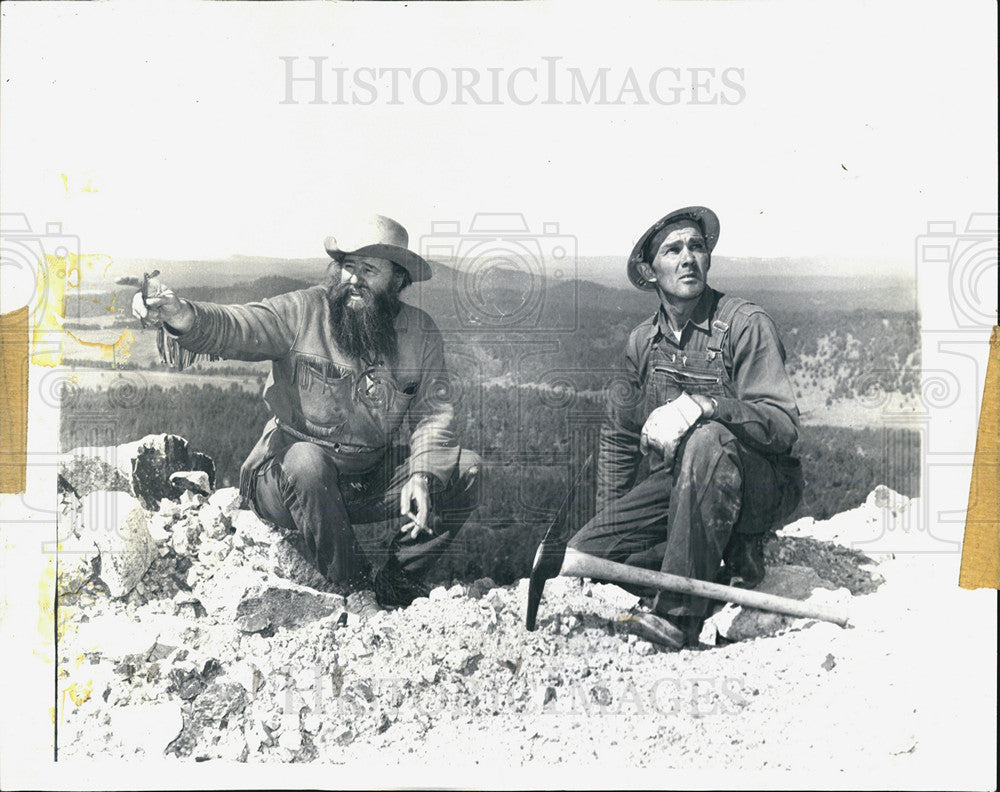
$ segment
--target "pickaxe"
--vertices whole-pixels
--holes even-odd
[[[549,579],[558,576],[586,577],[608,582],[666,590],[735,603],[742,606],[804,618],[813,618],[845,626],[849,620],[845,609],[812,604],[797,600],[628,565],[607,560],[566,547],[569,537],[565,529],[566,517],[576,491],[591,463],[592,457],[588,457],[573,488],[564,501],[537,550],[529,580],[526,627],[530,631],[535,630],[537,613],[545,583]]]

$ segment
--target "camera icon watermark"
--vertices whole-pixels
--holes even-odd
[[[963,231],[958,231],[958,224],[953,221],[932,221],[927,223],[927,233],[916,238],[916,270],[922,288],[934,290],[929,293],[941,294],[940,288],[948,295],[948,300],[935,300],[932,307],[926,300],[923,308],[936,307],[941,313],[924,317],[924,327],[972,330],[993,325],[997,320],[997,265],[1000,248],[998,244],[998,214],[974,213],[969,216]]]
[[[870,503],[881,511],[880,518],[868,527],[867,537],[860,525],[853,546],[868,553],[960,553],[973,459],[971,451],[978,425],[984,331],[996,323],[998,238],[997,213],[973,213],[963,225],[952,220],[927,222],[926,232],[915,238],[915,269],[920,295],[921,344],[919,382],[912,382],[915,373],[903,368],[899,381],[890,370],[869,372],[858,388],[860,404],[880,412],[883,435],[882,481],[910,482],[919,477],[920,499],[897,498],[885,487],[873,494]],[[897,408],[889,398],[895,391],[907,391],[916,384],[915,401],[907,410]]]
[[[77,236],[63,233],[62,224],[57,222],[46,223],[44,232],[33,230],[27,216],[22,213],[2,213],[0,217],[0,277],[4,283],[0,302],[0,313],[7,313],[27,305],[32,313],[34,325],[44,324],[44,318],[52,311],[62,315],[65,301],[65,285],[71,269],[80,258],[80,240]],[[36,345],[36,354],[56,344],[56,352],[61,335],[55,327],[56,332],[35,340],[46,348],[40,351]]]
[[[559,223],[545,221],[539,231],[532,232],[524,215],[520,213],[476,213],[464,232],[459,221],[435,221],[430,233],[420,239],[420,255],[442,265],[444,280],[449,286],[452,305],[446,316],[437,311],[441,332],[467,332],[566,333],[576,331],[578,323],[577,238],[561,233]],[[432,309],[430,293],[421,291],[424,306]]]

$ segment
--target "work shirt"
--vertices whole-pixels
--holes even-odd
[[[635,485],[641,459],[639,445],[641,428],[652,410],[676,398],[681,391],[712,396],[717,406],[713,419],[728,427],[739,440],[765,456],[777,458],[789,454],[798,436],[799,417],[791,383],[784,366],[785,352],[773,321],[759,306],[740,300],[729,305],[727,322],[719,323],[722,294],[707,287],[678,339],[674,334],[662,309],[632,330],[625,346],[620,387],[610,389],[600,437],[597,477],[597,505],[598,511],[625,494]],[[722,341],[718,350],[712,349],[713,337]]]
[[[399,350],[395,361],[364,361],[347,356],[335,343],[329,300],[324,286],[316,286],[241,306],[188,301],[196,315],[192,329],[175,337],[176,343],[192,352],[245,361],[273,361],[263,396],[273,416],[241,470],[241,494],[251,498],[255,476],[275,454],[290,443],[303,440],[321,444],[335,460],[341,473],[361,473],[382,461],[406,417],[412,430],[410,440],[409,474],[428,473],[443,483],[450,479],[458,462],[459,448],[454,431],[454,409],[447,399],[451,389],[445,367],[442,335],[431,318],[422,310],[404,303],[394,321]]]

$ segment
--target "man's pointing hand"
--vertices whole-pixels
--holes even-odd
[[[194,323],[194,312],[190,305],[178,297],[173,290],[155,278],[149,278],[147,285],[147,293],[144,298],[143,292],[137,292],[132,299],[132,314],[146,324],[157,324],[163,322],[169,324],[171,328],[181,333],[190,330]]]

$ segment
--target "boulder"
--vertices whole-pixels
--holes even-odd
[[[131,471],[132,491],[138,497],[152,510],[156,510],[161,498],[178,499],[182,491],[170,482],[170,474],[190,469],[190,454],[186,440],[176,435],[164,434],[145,435],[141,440],[118,446],[118,453],[124,458],[131,459]]]
[[[255,589],[273,579],[262,569],[255,569],[240,565],[223,564],[213,575],[204,577],[194,576],[194,580],[189,581],[194,587],[194,593],[215,620],[223,622],[235,621],[237,608],[245,592]],[[193,564],[190,573],[200,569],[199,564]]]
[[[138,501],[127,493],[99,491],[90,493],[81,500],[81,538],[90,538],[98,549],[100,557],[100,578],[104,582],[113,598],[125,597],[135,588],[156,557],[156,545],[147,527],[148,514]]]
[[[180,472],[197,475],[191,480],[208,493],[214,485],[215,467],[212,459],[203,453],[191,451],[186,440],[180,436],[169,434],[150,434],[137,441],[114,446],[76,448],[60,456],[58,475],[60,491],[75,492],[80,498],[94,491],[123,491],[136,495],[148,509],[156,511],[162,498],[178,499],[188,487],[179,487],[171,482],[171,475]],[[207,477],[207,487],[203,484]]]
[[[201,471],[207,474],[209,485],[209,491],[214,490],[215,480],[215,467],[213,459],[206,454],[193,450],[190,454],[190,468],[195,471]]]
[[[794,617],[740,606],[730,603],[708,620],[710,632],[713,628],[717,634],[730,641],[741,641],[775,634],[790,627],[798,620]],[[816,571],[809,567],[793,565],[781,565],[768,568],[764,578],[755,590],[759,592],[800,600],[812,600],[814,589],[831,590],[837,588],[831,583],[821,578]]]

